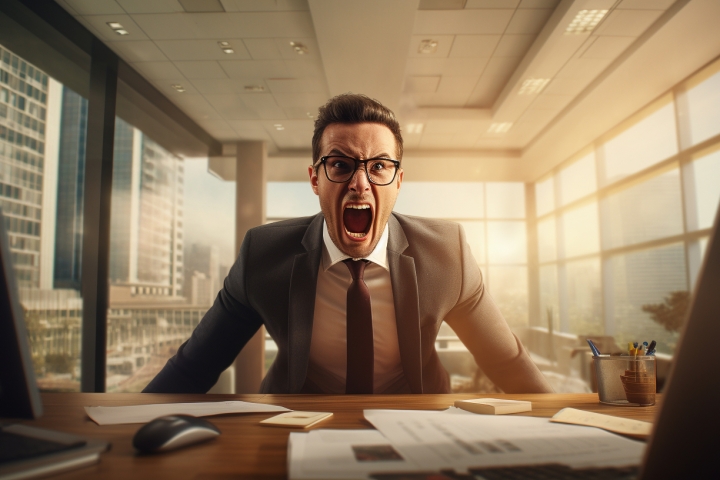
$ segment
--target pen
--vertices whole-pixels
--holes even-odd
[[[647,349],[646,355],[655,355],[656,340],[652,340],[649,345]]]
[[[601,354],[599,350],[591,339],[587,339],[586,340],[590,347],[592,351],[594,356],[601,356]]]

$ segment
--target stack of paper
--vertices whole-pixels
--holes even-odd
[[[317,430],[307,433],[290,433],[288,464],[290,479],[332,478],[343,479],[369,479],[372,473],[413,472],[436,472],[440,470],[453,470],[458,473],[466,473],[468,468],[504,465],[528,465],[544,463],[561,463],[574,468],[639,465],[646,445],[596,428],[552,423],[546,418],[516,416],[512,417],[480,416],[454,408],[442,412],[383,410],[365,410],[365,417],[378,430]]]

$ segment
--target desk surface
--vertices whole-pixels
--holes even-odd
[[[477,398],[479,395],[353,395],[343,396],[321,395],[191,395],[135,394],[48,393],[42,395],[45,413],[40,419],[23,423],[109,441],[113,444],[111,451],[103,454],[100,464],[54,477],[58,479],[75,478],[151,478],[155,480],[170,478],[251,479],[287,479],[286,449],[289,432],[293,429],[261,426],[258,422],[274,414],[241,414],[210,417],[223,433],[214,441],[165,454],[148,456],[137,455],[130,442],[139,424],[98,426],[86,416],[83,406],[114,406],[159,403],[239,400],[280,405],[295,410],[334,412],[330,420],[320,423],[316,428],[373,428],[363,419],[362,412],[364,408],[445,409],[458,399]],[[561,394],[505,395],[492,394],[491,397],[529,400],[533,402],[532,416],[550,417],[566,406],[652,422],[657,407],[616,407],[598,404],[597,394]]]

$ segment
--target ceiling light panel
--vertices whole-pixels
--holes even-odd
[[[420,123],[408,123],[406,127],[406,133],[411,134],[421,134],[424,128],[424,124]]]
[[[542,91],[549,82],[551,80],[548,78],[530,78],[523,81],[518,92],[519,95],[531,95],[536,94]]]
[[[566,28],[565,35],[571,35],[588,34],[593,31],[602,20],[608,12],[607,8],[602,10],[580,10]]]
[[[179,0],[179,2],[182,6],[185,11],[189,13],[196,13],[219,12],[225,12],[225,11],[220,0]]]
[[[486,133],[505,133],[509,131],[513,126],[513,122],[492,122]]]
[[[309,51],[308,47],[304,44],[300,42],[294,41],[290,41],[289,44],[295,53],[299,55],[305,55],[309,53]]]
[[[412,58],[436,58],[448,56],[453,44],[455,35],[412,35],[410,42],[410,48],[408,56]]]
[[[236,40],[231,43],[226,41],[227,47],[222,46],[217,40],[156,40],[155,43],[165,54],[167,58],[173,61],[196,61],[219,60],[236,60],[251,59],[250,55],[244,46],[242,40]],[[223,52],[223,48],[231,48],[234,52],[231,56]]]

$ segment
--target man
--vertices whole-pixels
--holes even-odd
[[[278,345],[278,354],[261,385],[263,393],[450,393],[449,379],[435,350],[435,340],[443,319],[451,326],[492,381],[505,392],[550,392],[551,388],[509,328],[484,287],[481,274],[458,223],[393,214],[392,210],[403,180],[401,164],[403,149],[399,124],[390,110],[365,96],[348,94],[333,98],[319,110],[312,142],[314,163],[308,169],[312,189],[319,198],[322,214],[252,228],[244,239],[239,256],[215,302],[191,336],[144,391],[149,392],[206,392],[262,324]]]

